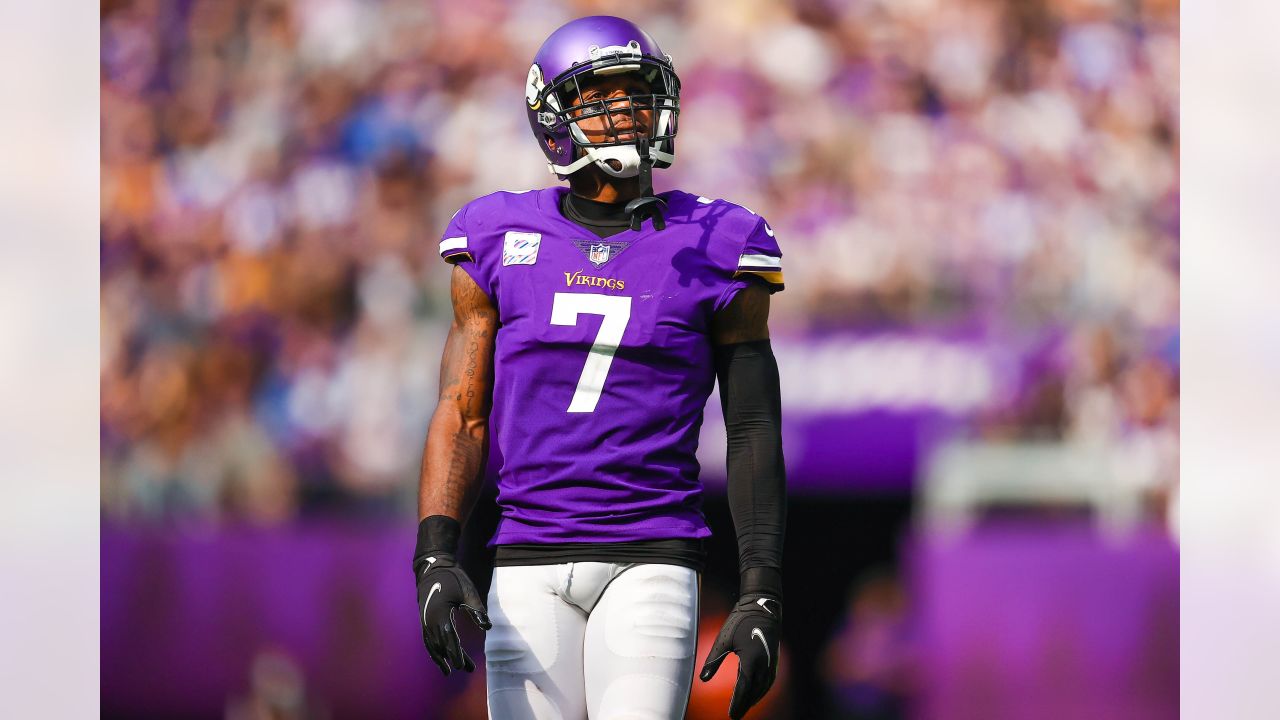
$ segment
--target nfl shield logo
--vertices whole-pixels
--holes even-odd
[[[610,259],[611,247],[605,244],[592,244],[589,249],[588,258],[596,267],[600,267]]]

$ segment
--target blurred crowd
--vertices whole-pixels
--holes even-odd
[[[581,14],[620,14],[644,26],[673,58],[683,85],[677,164],[655,178],[659,190],[676,187],[745,204],[771,220],[786,254],[787,291],[776,298],[773,323],[785,337],[840,327],[981,325],[991,336],[1048,347],[1026,396],[980,420],[989,435],[1044,436],[1113,446],[1125,477],[1164,497],[1176,483],[1178,423],[1178,6],[1176,0],[751,0],[741,2],[470,0],[464,4],[417,0],[102,0],[101,53],[101,398],[103,511],[116,519],[237,517],[268,523],[332,508],[377,514],[412,507],[423,432],[434,403],[439,354],[448,323],[448,269],[436,257],[436,242],[452,212],[478,194],[554,185],[520,108],[528,64],[544,36]]]

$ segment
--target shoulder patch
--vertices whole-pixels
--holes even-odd
[[[541,237],[541,233],[507,231],[504,238],[502,266],[521,265],[532,265],[536,263]]]

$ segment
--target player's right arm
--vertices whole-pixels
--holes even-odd
[[[463,649],[453,622],[453,610],[461,606],[484,631],[491,627],[481,597],[455,560],[461,525],[469,513],[482,483],[489,445],[488,422],[492,393],[494,345],[498,322],[496,307],[465,270],[454,266],[451,283],[453,317],[441,363],[439,399],[428,429],[420,475],[418,540],[413,562],[424,643],[432,658],[445,675],[460,668],[470,672],[476,666]]]
[[[429,425],[420,474],[418,511],[420,519],[441,514],[462,523],[471,510],[483,479],[489,439],[488,420],[492,399],[494,342],[498,324],[498,314],[490,299],[466,271],[455,265],[452,270],[451,289],[453,319],[446,341],[441,363],[438,402]]]

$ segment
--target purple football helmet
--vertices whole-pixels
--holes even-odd
[[[633,177],[638,174],[641,160],[637,145],[646,145],[655,168],[668,168],[674,160],[680,85],[669,58],[651,37],[632,22],[612,16],[590,16],[571,21],[553,32],[536,53],[526,81],[526,106],[530,126],[554,173],[563,178],[593,162],[614,177]],[[592,144],[577,124],[583,119],[602,116],[612,131],[612,115],[629,110],[635,128],[635,112],[639,110],[652,110],[654,114],[646,144],[637,139],[617,140],[618,132],[609,132],[614,139]],[[583,99],[580,79],[624,73],[636,73],[648,86],[650,93],[588,102]],[[579,103],[569,110],[572,99]]]

